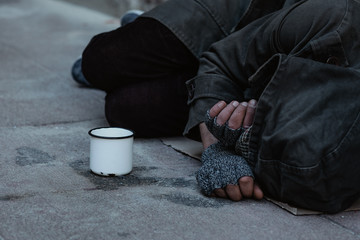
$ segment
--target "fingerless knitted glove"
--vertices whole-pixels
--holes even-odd
[[[227,123],[221,126],[216,123],[217,117],[211,118],[208,110],[205,117],[205,123],[208,129],[222,144],[222,145],[231,149],[235,149],[236,154],[243,156],[248,161],[248,149],[251,127],[247,129],[242,128],[236,129],[231,129]]]
[[[210,115],[209,110],[208,110],[205,117],[205,123],[208,129],[224,146],[232,148],[236,145],[236,141],[238,140],[240,136],[245,130],[244,128],[235,129],[231,129],[228,125],[228,122],[223,125],[218,125],[216,121],[218,120],[215,116],[214,118],[210,117]]]
[[[218,188],[222,188],[229,184],[237,185],[240,178],[244,176],[249,176],[254,177],[254,176],[250,168],[244,158],[238,155],[233,151],[231,151],[224,146],[220,143],[216,143],[207,148],[203,153],[201,160],[203,164],[201,168],[196,172],[196,178],[198,183],[200,187],[206,195],[210,195],[214,189]]]

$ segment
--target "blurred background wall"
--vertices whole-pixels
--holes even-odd
[[[127,11],[131,9],[138,9],[146,11],[167,0],[58,0],[60,1],[64,1],[78,5],[80,5],[111,15],[115,17],[119,17],[121,16]]]

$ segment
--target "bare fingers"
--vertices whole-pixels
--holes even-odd
[[[229,119],[235,109],[238,107],[239,103],[240,102],[234,101],[233,100],[230,104],[226,105],[226,103],[222,101],[220,101],[220,102],[214,105],[210,110],[210,117],[214,117],[217,116],[217,118],[216,122],[218,125],[222,125],[226,123]]]
[[[228,121],[228,126],[233,129],[237,129],[241,127],[248,128],[252,125],[254,118],[256,106],[257,101],[253,99],[248,102],[244,102],[240,103],[232,113]]]
[[[239,106],[239,102],[235,101],[233,101],[225,107],[217,116],[217,120],[216,121],[218,125],[222,125],[226,123],[229,120],[233,113],[235,109]]]
[[[247,113],[248,103],[246,102],[241,102],[232,113],[228,121],[228,126],[232,129],[236,129],[240,128],[243,124],[244,119]]]
[[[259,185],[255,183],[254,187],[253,198],[259,200],[263,198],[264,196],[263,192],[259,186],[257,186]]]
[[[212,118],[218,115],[227,105],[225,101],[220,101],[214,105],[210,110],[210,117]]]
[[[226,193],[224,189],[220,188],[216,189],[213,191],[213,196],[223,198],[228,198]]]
[[[245,128],[249,128],[253,123],[255,113],[256,105],[257,104],[256,100],[253,99],[249,101],[248,104],[246,111],[246,114],[243,123],[243,127]]]
[[[223,198],[227,198],[233,201],[239,201],[243,199],[244,198],[252,198],[258,200],[263,199],[264,195],[261,189],[257,183],[255,183],[252,177],[251,177],[246,176],[239,179],[238,182],[239,185],[234,185],[230,184],[228,185],[224,188],[219,188],[214,190],[212,196],[217,197]]]
[[[224,189],[220,188],[214,190],[212,194],[213,197],[226,198],[227,198],[234,201],[239,201],[242,199],[242,195],[240,191],[240,189],[238,185],[234,185],[228,184]]]
[[[214,105],[210,110],[210,117],[214,117],[217,116],[217,124],[222,125],[228,122],[229,127],[233,129],[237,129],[241,127],[248,128],[252,125],[254,118],[256,105],[257,101],[253,99],[248,102],[242,102],[240,103],[236,101],[232,101],[229,105],[225,103],[227,102],[221,101]]]
[[[231,199],[233,201],[240,201],[243,197],[243,196],[240,190],[239,186],[235,185],[230,185],[230,184],[225,187],[225,191],[229,199]]]
[[[238,180],[239,188],[242,194],[245,198],[251,198],[253,196],[254,186],[254,182],[253,178],[248,176],[244,176]]]

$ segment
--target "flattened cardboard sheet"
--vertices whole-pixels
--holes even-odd
[[[164,144],[169,146],[182,153],[192,157],[196,159],[200,160],[203,149],[202,143],[195,141],[191,140],[184,137],[174,137],[172,138],[163,138],[162,141]],[[298,208],[282,202],[276,201],[270,198],[264,197],[269,201],[275,204],[285,210],[295,215],[308,215],[321,214],[323,213],[310,210]],[[344,211],[356,211],[360,210],[360,199],[358,199],[350,208]]]
[[[267,200],[273,203],[286,210],[295,215],[309,215],[322,214],[322,212],[314,211],[306,209],[298,208],[290,205],[286,203],[280,202],[267,197],[265,197]],[[345,210],[346,211],[359,211],[360,209],[360,197],[351,207]]]
[[[165,138],[161,139],[164,144],[169,146],[182,153],[192,157],[196,159],[200,160],[203,149],[202,143],[183,137],[174,137],[170,138]]]

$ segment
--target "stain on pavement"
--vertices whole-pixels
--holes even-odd
[[[43,164],[48,163],[55,160],[55,157],[51,156],[46,152],[33,148],[24,146],[16,149],[17,151],[17,155],[15,161],[17,165],[23,166],[37,164]]]
[[[13,201],[20,200],[24,198],[31,197],[34,195],[32,194],[18,195],[12,194],[8,194],[10,195],[4,195],[0,196],[0,201]]]
[[[179,192],[174,193],[159,195],[154,195],[153,198],[155,199],[162,200],[166,200],[176,204],[178,204],[191,207],[212,208],[219,208],[231,203],[227,200],[218,198],[208,198],[201,195],[200,194],[196,196]]]
[[[157,167],[147,167],[143,166],[139,167],[134,167],[132,172],[129,174],[124,176],[108,177],[99,176],[89,171],[89,159],[87,158],[70,163],[70,166],[77,172],[81,175],[87,178],[96,186],[94,190],[99,189],[107,191],[108,190],[115,190],[121,187],[138,186],[146,186],[155,185],[165,187],[185,187],[196,188],[197,186],[196,182],[193,178],[189,180],[184,178],[166,178],[154,176],[147,177],[142,175],[146,172],[152,171],[158,169]]]

